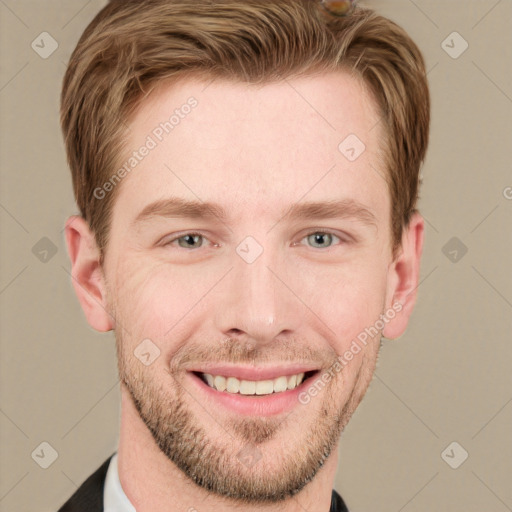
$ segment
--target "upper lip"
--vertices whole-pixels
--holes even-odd
[[[257,381],[258,380],[271,380],[281,376],[289,376],[318,370],[318,366],[299,364],[301,365],[294,365],[267,367],[241,366],[223,365],[205,365],[200,368],[194,368],[188,371],[194,372],[205,373],[216,376],[233,377],[243,380]]]

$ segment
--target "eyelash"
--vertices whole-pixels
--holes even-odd
[[[301,241],[305,239],[314,234],[330,235],[338,239],[341,242],[337,245],[345,244],[349,243],[349,240],[344,239],[332,231],[330,230],[323,230],[315,229],[305,234],[301,239]],[[193,232],[187,232],[180,235],[162,244],[163,247],[169,246],[180,239],[189,236],[195,237],[196,236],[200,236],[204,240],[208,240],[207,237],[200,233],[191,231]],[[327,251],[333,248],[336,245],[334,245],[324,248],[319,248],[311,247],[320,251]],[[203,246],[196,248],[189,248],[177,247],[185,250],[191,251],[203,248]],[[300,244],[300,242],[296,243],[291,244],[295,246]],[[218,244],[214,244],[214,246],[218,246]]]

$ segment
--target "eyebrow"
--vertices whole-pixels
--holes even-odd
[[[374,213],[364,205],[352,199],[343,199],[341,200],[333,200],[297,203],[291,206],[288,211],[282,213],[281,220],[299,221],[306,220],[337,218],[352,218],[366,225],[377,227],[377,219]],[[175,197],[159,200],[149,204],[133,219],[132,226],[156,217],[173,218],[185,218],[211,220],[216,219],[226,223],[229,216],[224,207],[217,203],[191,200]]]

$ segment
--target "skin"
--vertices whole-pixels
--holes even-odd
[[[121,486],[138,511],[200,510],[206,512],[243,510],[327,512],[337,466],[339,436],[366,392],[374,372],[382,335],[393,340],[404,332],[415,303],[424,230],[424,220],[416,213],[404,232],[398,257],[391,259],[390,199],[379,154],[382,133],[373,99],[355,79],[341,72],[315,75],[256,87],[217,80],[209,84],[189,78],[172,86],[162,84],[145,100],[131,121],[126,148],[139,148],[155,127],[192,95],[199,105],[117,185],[110,237],[103,267],[99,263],[99,252],[86,221],[72,216],[65,227],[75,289],[90,326],[100,331],[115,330],[121,383],[122,409],[118,463]],[[268,416],[242,416],[222,407],[190,382],[189,365],[215,362],[261,366],[301,362],[314,363],[325,372],[362,331],[398,302],[402,309],[306,404],[296,404],[288,413]],[[151,202],[171,196],[218,203],[227,210],[228,220],[153,217],[133,226],[137,214]],[[290,220],[282,215],[296,202],[352,199],[364,205],[377,218],[374,226],[353,218]],[[363,141],[367,149],[352,163],[337,148],[349,133]],[[143,339],[151,339],[161,354],[147,367],[132,354]],[[249,235],[263,247],[263,253],[249,265],[235,249]],[[261,460],[248,468],[236,455],[245,447],[257,448]],[[187,249],[192,237],[176,239],[196,230],[204,237]],[[316,238],[307,234],[331,229],[336,236]]]

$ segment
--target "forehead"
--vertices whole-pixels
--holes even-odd
[[[161,84],[142,102],[130,122],[130,129],[127,135],[125,161],[141,146],[152,146],[124,180],[117,200],[121,208],[129,206],[134,216],[150,203],[167,195],[222,203],[238,215],[254,215],[253,207],[270,212],[276,211],[305,197],[310,200],[365,199],[366,203],[384,211],[387,206],[388,196],[380,147],[382,136],[378,113],[372,97],[359,81],[345,73],[337,72],[256,85],[220,80],[189,79],[170,84]]]

